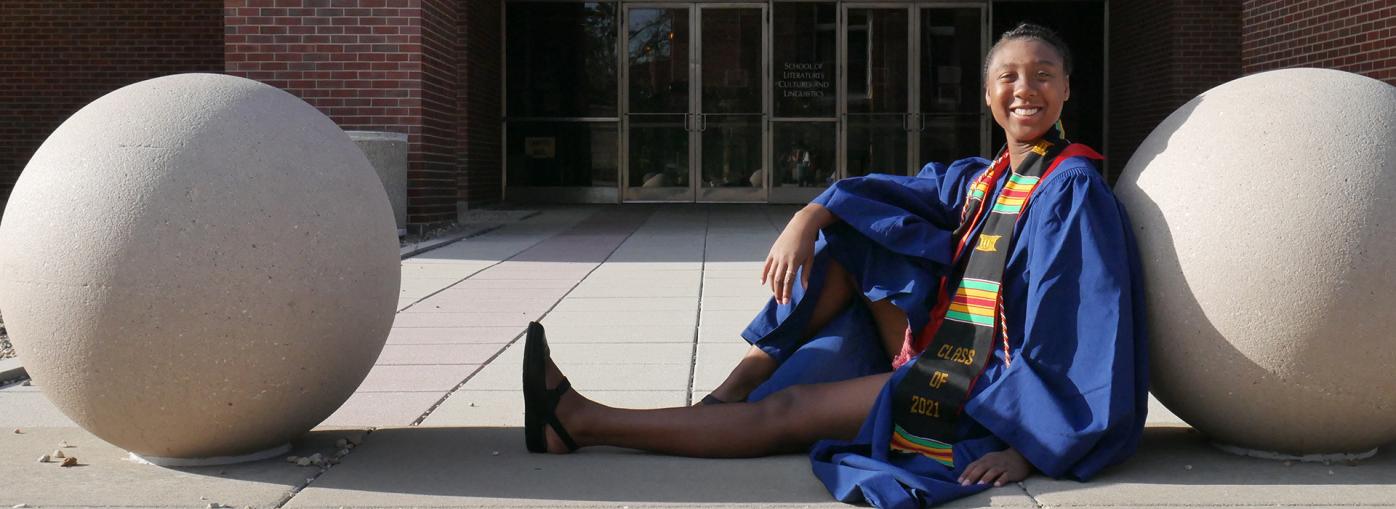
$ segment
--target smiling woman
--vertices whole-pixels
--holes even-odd
[[[1022,157],[1060,118],[1064,104],[1070,97],[1070,76],[1072,69],[1071,53],[1055,34],[1039,26],[1024,24],[1007,33],[989,51],[985,61],[985,100],[995,120],[1003,129],[1008,144],[1013,166],[1017,167]]]
[[[740,457],[810,450],[815,472],[838,500],[892,507],[932,505],[1023,479],[1036,470],[1053,477],[1088,478],[1134,453],[1145,421],[1147,382],[1137,254],[1125,214],[1096,169],[1098,153],[1064,139],[1058,120],[1070,92],[1070,53],[1055,35],[1040,26],[1022,25],[1006,33],[988,54],[984,98],[1008,142],[992,162],[978,157],[926,165],[917,177],[876,174],[841,180],[795,215],[772,247],[760,276],[774,296],[742,335],[753,346],[725,382],[695,407],[648,410],[614,409],[597,404],[574,391],[551,360],[542,326],[530,325],[523,363],[526,441],[531,452],[567,453],[591,445],[612,445],[687,456]]]

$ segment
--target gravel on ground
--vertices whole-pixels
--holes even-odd
[[[0,359],[9,358],[17,355],[8,339],[7,333],[3,321],[3,317],[0,317]]]
[[[405,247],[411,244],[417,243],[449,235],[458,231],[464,230],[466,226],[453,221],[429,230],[416,234],[409,234],[399,238],[400,242],[400,247]]]

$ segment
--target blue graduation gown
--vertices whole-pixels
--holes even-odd
[[[895,371],[854,441],[820,441],[810,453],[814,472],[838,500],[853,503],[865,501],[882,508],[923,507],[981,491],[988,486],[960,487],[956,481],[962,469],[985,454],[1012,446],[1045,475],[1086,480],[1107,466],[1124,460],[1136,450],[1147,412],[1147,364],[1138,255],[1126,214],[1088,159],[1072,157],[1041,182],[1017,226],[1004,277],[1004,302],[1012,364],[998,348],[967,402],[959,422],[953,469],[918,455],[890,452],[888,445],[892,426],[890,394],[913,362]],[[924,326],[939,277],[947,273],[953,248],[950,234],[958,222],[969,182],[987,167],[988,160],[973,157],[948,165],[928,164],[917,177],[874,175],[840,181],[816,199],[843,221],[823,234],[816,259],[836,259],[855,273],[870,299],[887,298],[907,312],[913,331]],[[798,301],[784,306],[768,305],[743,335],[769,352],[789,357],[802,346],[793,331],[813,302]],[[837,331],[822,330],[815,339],[833,337],[877,341],[870,319],[852,329],[845,319]],[[806,293],[817,296],[817,269]]]

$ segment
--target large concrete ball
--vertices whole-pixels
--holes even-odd
[[[1396,87],[1354,74],[1330,70],[1294,69],[1255,74],[1211,89],[1182,106],[1152,132],[1131,158],[1115,189],[1132,217],[1145,269],[1153,394],[1179,417],[1218,442],[1258,452],[1292,455],[1360,455],[1396,439],[1396,216]]]
[[[0,308],[24,366],[49,399],[71,419],[98,437],[140,455],[158,458],[232,457],[277,448],[321,422],[357,389],[380,352],[393,321],[400,274],[394,222],[384,189],[362,152],[329,118],[290,94],[250,80],[221,75],[189,74],[152,79],[114,91],[75,113],[44,142],[17,181],[0,226]]]

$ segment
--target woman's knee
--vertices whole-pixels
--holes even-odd
[[[759,419],[776,452],[783,452],[802,449],[817,439],[815,430],[811,429],[810,413],[815,410],[810,406],[818,403],[812,396],[814,391],[808,385],[794,385],[771,394],[757,403]]]

